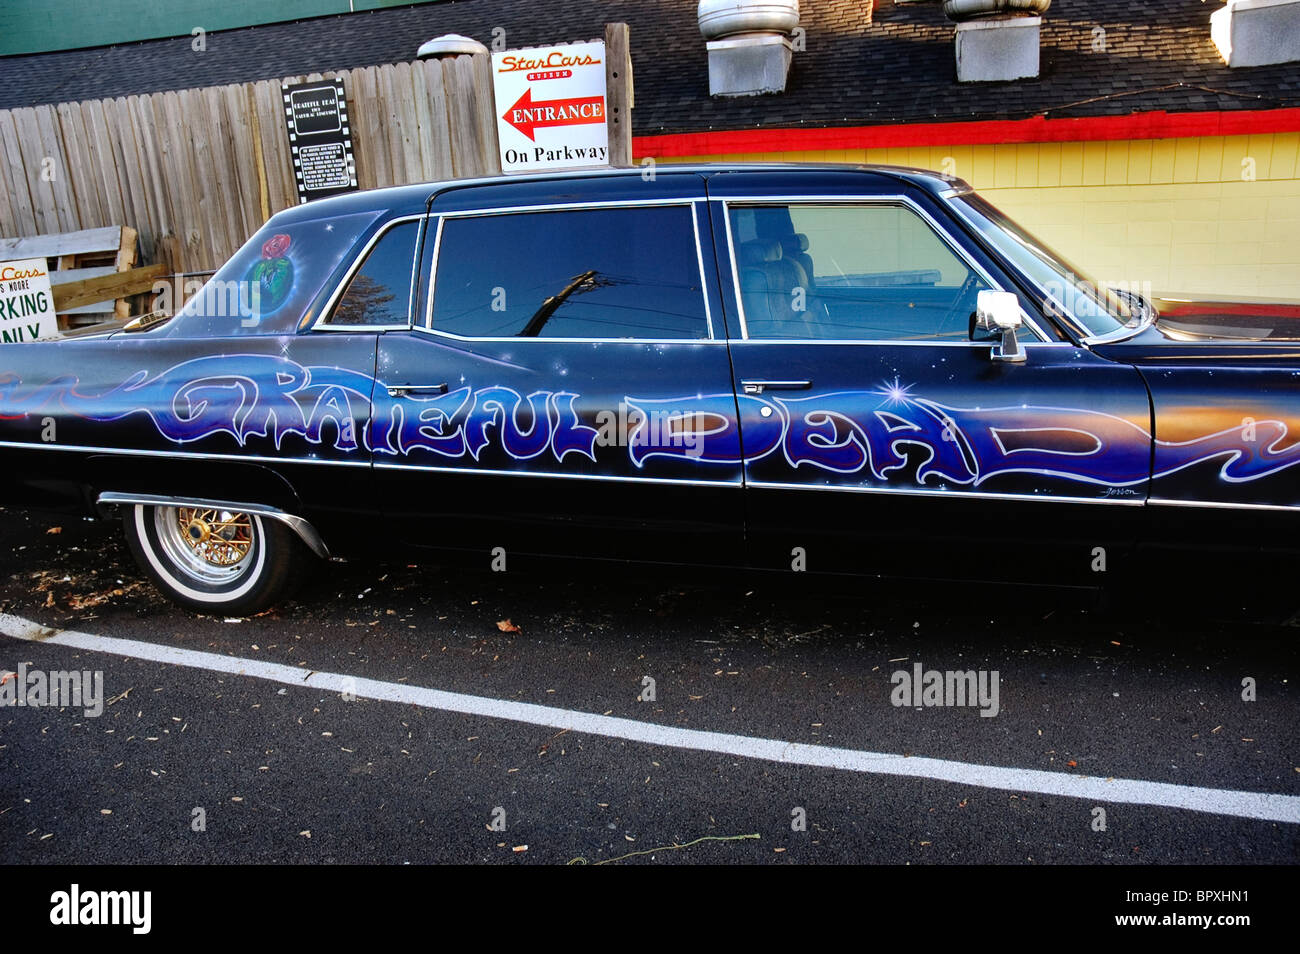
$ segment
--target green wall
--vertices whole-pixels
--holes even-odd
[[[347,0],[0,0],[0,56],[127,43],[148,39],[189,35],[195,27],[215,31],[305,18],[381,8],[413,5],[411,0]]]

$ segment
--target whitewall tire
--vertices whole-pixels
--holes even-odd
[[[138,564],[166,596],[183,606],[203,612],[227,615],[244,615],[267,608],[295,588],[311,556],[292,531],[278,521],[253,514],[214,508],[134,504],[122,509],[127,542]]]

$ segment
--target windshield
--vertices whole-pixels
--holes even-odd
[[[1140,315],[1115,291],[1098,283],[1025,230],[984,199],[972,193],[953,198],[959,213],[997,249],[1043,289],[1049,297],[1044,310],[1059,317],[1062,308],[1084,325],[1091,336],[1102,336],[1140,324]]]

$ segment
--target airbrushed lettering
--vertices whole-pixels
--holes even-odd
[[[1141,496],[1151,475],[1151,436],[1138,422],[1088,409],[1024,405],[974,408],[947,405],[912,394],[898,383],[871,390],[844,390],[794,398],[714,393],[665,398],[622,396],[608,409],[585,403],[577,391],[537,389],[523,393],[505,385],[463,386],[442,395],[389,394],[387,386],[368,375],[331,366],[305,366],[277,354],[196,357],[152,376],[141,370],[103,393],[86,394],[73,374],[28,387],[15,373],[0,374],[0,419],[64,414],[99,423],[146,416],[164,439],[182,445],[225,434],[242,447],[261,440],[280,448],[290,435],[362,460],[476,466],[492,456],[549,471],[582,461],[601,464],[610,472],[652,472],[657,463],[768,466],[775,461],[787,481],[808,471],[854,478],[854,484],[946,489],[977,488],[998,477],[1020,474],[1090,485],[1098,496]],[[1229,484],[1259,480],[1300,463],[1300,442],[1290,441],[1286,422],[1259,419],[1247,441],[1240,428],[1230,428],[1183,442],[1154,441],[1155,479],[1198,464],[1219,461],[1218,477]],[[632,422],[626,441],[598,440],[601,412]]]

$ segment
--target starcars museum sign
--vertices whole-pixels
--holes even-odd
[[[507,172],[604,165],[609,161],[606,103],[605,47],[603,42],[582,43],[505,51],[492,54],[494,86],[502,169]]]

